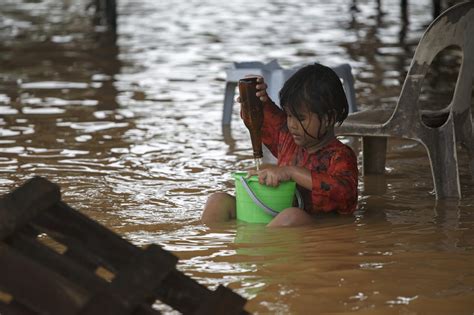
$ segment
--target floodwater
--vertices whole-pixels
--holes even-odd
[[[261,226],[231,222],[210,228],[199,223],[200,214],[207,195],[217,191],[234,191],[230,172],[252,167],[250,141],[235,107],[231,132],[222,132],[221,119],[226,67],[233,61],[269,61],[276,58],[285,68],[316,61],[331,65],[348,62],[353,66],[359,108],[394,107],[418,39],[431,20],[431,0],[409,2],[408,21],[403,22],[398,0],[382,1],[382,13],[377,9],[375,1],[358,1],[358,11],[350,11],[351,1],[298,1],[142,0],[118,1],[119,23],[116,42],[102,27],[94,26],[86,0],[2,0],[0,11],[0,193],[6,193],[34,175],[43,176],[61,185],[63,200],[139,246],[156,243],[180,257],[178,268],[213,290],[220,284],[227,285],[248,299],[247,310],[259,314],[343,314],[474,314],[474,185],[469,181],[467,157],[460,150],[463,201],[435,202],[427,154],[421,146],[409,141],[390,141],[386,177],[361,179],[358,211],[354,216],[322,218],[315,226],[301,228],[267,229]],[[438,68],[438,77],[427,86],[425,100],[449,101],[450,84],[438,81],[450,77],[451,65]],[[168,314],[173,312],[165,306],[157,305]]]

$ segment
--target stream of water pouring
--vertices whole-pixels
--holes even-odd
[[[262,159],[260,158],[254,158],[254,161],[257,172],[258,171],[260,170],[260,167],[262,163]]]

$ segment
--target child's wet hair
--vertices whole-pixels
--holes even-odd
[[[311,112],[316,113],[322,122],[325,116],[328,122],[333,125],[342,123],[348,114],[348,104],[340,79],[331,68],[315,63],[304,67],[300,69],[288,79],[282,88],[279,93],[280,101],[282,107],[298,118],[298,112],[305,108]]]

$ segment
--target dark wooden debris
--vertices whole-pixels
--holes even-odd
[[[142,249],[133,245],[113,232],[62,202],[58,186],[41,177],[34,177],[20,187],[0,198],[0,315],[32,314],[59,315],[76,314],[81,315],[126,314],[143,315],[161,313],[152,307],[157,299],[184,314],[249,314],[243,309],[247,300],[222,285],[213,292],[176,269],[177,257],[154,244]]]

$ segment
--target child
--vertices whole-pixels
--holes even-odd
[[[257,172],[251,172],[257,175],[261,184],[276,186],[283,181],[292,180],[296,182],[304,201],[305,210],[294,207],[282,210],[267,226],[294,226],[308,224],[314,222],[314,214],[324,212],[350,214],[355,210],[357,203],[357,185],[358,177],[357,160],[354,152],[335,137],[334,128],[336,123],[341,124],[348,114],[348,106],[341,82],[332,69],[319,64],[314,64],[303,67],[287,80],[279,94],[283,110],[276,106],[269,98],[266,92],[267,85],[259,77],[257,88],[257,95],[264,104],[264,121],[262,131],[262,141],[278,159],[277,165],[267,167]],[[202,222],[207,223],[230,220],[236,218],[236,206],[235,197],[225,193],[214,193],[208,199],[201,218]]]

